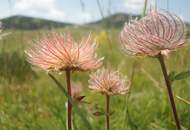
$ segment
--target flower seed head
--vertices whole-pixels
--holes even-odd
[[[48,71],[58,71],[60,72],[68,69],[73,71],[76,70],[84,71],[96,69],[101,66],[103,58],[99,59],[96,57],[95,48],[96,50],[96,45],[93,41],[90,34],[89,36],[84,38],[79,42],[74,41],[71,35],[69,34],[65,35],[58,33],[53,32],[39,40],[30,48],[25,51],[27,58],[28,62],[41,68]]]
[[[101,69],[90,75],[89,86],[89,88],[95,91],[99,92],[103,94],[109,95],[126,94],[129,90],[129,81],[126,81],[126,79],[122,77],[120,73],[118,71],[114,71],[107,69]]]
[[[135,55],[142,55],[155,56],[165,50],[170,51],[182,46],[184,44],[185,30],[185,26],[182,20],[177,16],[167,11],[163,11],[151,10],[147,15],[139,20],[133,20],[126,24],[120,34],[120,36],[121,44],[123,48],[128,54]]]

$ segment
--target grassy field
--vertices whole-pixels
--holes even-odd
[[[65,97],[59,89],[46,74],[46,72],[36,68],[31,68],[29,64],[25,61],[24,49],[28,47],[29,42],[34,39],[38,39],[46,30],[24,31],[16,31],[10,30],[11,34],[0,41],[0,74],[0,130],[66,130],[65,100],[66,101]],[[104,66],[117,69],[131,80],[132,84],[130,92],[127,96],[114,96],[111,100],[111,110],[113,113],[111,116],[111,130],[175,130],[175,124],[173,120],[163,79],[160,67],[156,59],[148,57],[132,57],[124,55],[118,45],[118,29],[110,29],[108,33],[109,37],[104,30],[98,29],[94,30],[90,29],[72,28],[64,28],[57,31],[66,32],[71,31],[77,40],[83,34],[88,34],[88,32],[93,32],[92,35],[97,38],[98,43],[98,54],[105,57]],[[89,104],[80,105],[82,110],[86,111],[86,116],[95,130],[104,130],[104,116],[94,116],[92,113],[96,111],[94,107],[96,106],[100,109],[104,109],[104,96],[89,91],[88,86],[89,72],[80,73],[76,72],[72,76],[73,81],[81,82],[83,87],[83,95],[86,96],[85,101],[89,102]],[[190,47],[184,47],[170,54],[167,59],[166,57],[168,70],[179,72],[186,70],[190,70],[190,64],[189,59],[190,51]],[[190,106],[177,98],[176,99],[177,108],[183,129],[186,130],[190,130]],[[188,79],[173,82],[173,88],[175,95],[190,101],[190,80]],[[75,130],[85,130],[85,127],[76,113],[73,114],[75,119],[74,124]],[[65,77],[64,73],[62,75],[54,74],[62,84],[65,84]]]

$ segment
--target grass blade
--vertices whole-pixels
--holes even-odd
[[[142,16],[142,17],[145,16],[147,6],[148,0],[145,0],[144,5]]]
[[[187,100],[181,97],[176,95],[176,98],[188,105],[190,105],[190,101]]]

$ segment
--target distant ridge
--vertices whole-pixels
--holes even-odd
[[[47,28],[47,29],[63,27],[70,26],[75,26],[76,24],[60,22],[49,20],[41,18],[28,17],[28,16],[17,15],[15,16],[11,16],[0,20],[3,24],[3,28],[6,29],[20,29],[25,30],[42,29]],[[111,27],[115,28],[119,28],[123,27],[125,22],[127,22],[131,19],[140,18],[140,15],[129,14],[123,13],[117,13],[103,18],[99,20],[92,22],[83,24],[82,26],[81,25],[77,25],[79,28],[80,26],[82,27],[100,27],[107,28]]]
[[[131,19],[140,18],[140,15],[132,15],[124,13],[118,13],[111,15],[104,18],[100,20],[93,22],[89,23],[88,25],[96,26],[109,27],[117,27],[115,28],[121,27],[123,26],[125,22],[127,22]]]
[[[19,15],[7,17],[0,20],[3,24],[3,28],[6,29],[17,29],[26,30],[43,29],[47,29],[65,27],[70,26],[81,27],[85,27],[92,28],[90,27],[97,28],[97,27],[104,28],[108,28],[112,27],[115,28],[119,28],[123,27],[125,22],[127,22],[131,19],[139,18],[142,16],[138,15],[134,15],[123,13],[117,13],[103,18],[99,20],[93,22],[82,24],[84,25],[78,25],[70,23],[53,21],[54,20],[49,20],[41,18],[37,18],[25,16]],[[188,28],[190,28],[190,23],[185,21],[187,29]]]
[[[36,18],[24,16],[18,15],[16,16],[12,16],[2,19],[1,20],[2,24],[3,22],[3,28],[6,29],[21,29],[25,30],[26,28],[26,30],[41,29],[46,28],[50,29],[51,28],[64,27],[69,25],[73,25],[69,23],[58,22],[50,20],[43,19],[41,18]]]

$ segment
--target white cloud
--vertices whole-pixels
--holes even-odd
[[[58,7],[56,5],[56,0],[16,0],[14,7],[14,13],[17,14],[31,15],[31,16],[47,18],[48,19],[60,20],[64,20],[65,15],[63,11],[63,10],[58,9]]]
[[[66,22],[78,23],[80,24],[86,22],[88,22],[92,20],[92,16],[87,12],[76,12],[71,15],[58,8],[58,6],[56,4],[57,0],[16,0],[14,7],[13,7],[15,15],[16,14],[22,14],[24,15],[45,18],[53,20],[56,20]]]
[[[93,18],[91,14],[86,12],[82,12],[84,13],[80,13],[77,17],[76,19],[78,19],[79,23],[87,22],[91,22],[89,21],[93,20]]]
[[[125,0],[124,7],[125,5],[126,10],[130,13],[141,13],[144,7],[145,0]],[[148,0],[147,8],[151,7],[149,6],[154,6],[155,2],[155,0]]]
[[[79,12],[77,13],[73,14],[75,15],[65,15],[65,19],[68,21],[72,22],[73,23],[81,24],[89,22],[93,20],[93,18],[91,14],[87,12]]]

